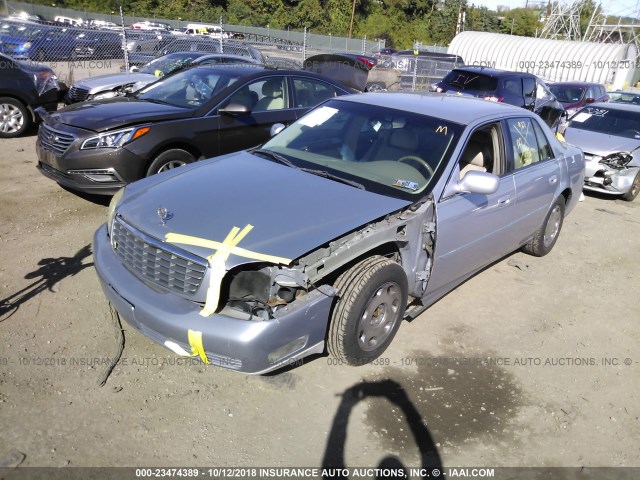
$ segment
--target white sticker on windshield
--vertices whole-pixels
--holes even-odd
[[[587,120],[592,116],[591,114],[582,112],[583,113],[579,113],[572,118],[571,117],[571,121],[582,122],[586,121]]]
[[[418,190],[419,186],[417,182],[415,182],[408,180],[394,179],[393,184],[393,186],[405,188],[414,191]]]
[[[305,126],[314,127],[321,124],[325,122],[338,112],[338,110],[331,107],[324,106],[311,111],[298,121],[299,123]]]

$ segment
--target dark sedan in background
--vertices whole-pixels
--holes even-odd
[[[19,61],[0,54],[0,138],[9,138],[16,137],[24,133],[35,120],[34,108],[43,108],[50,111],[56,109],[61,87],[53,70],[47,66]]]
[[[202,159],[255,146],[269,139],[271,126],[276,123],[289,124],[326,99],[354,92],[350,87],[311,72],[267,69],[260,66],[228,65],[224,66],[197,66],[171,74],[130,96],[71,105],[52,115],[45,114],[36,145],[41,172],[66,187],[91,193],[112,194],[125,184],[144,177]]]

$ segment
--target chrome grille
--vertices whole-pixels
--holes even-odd
[[[59,155],[63,155],[76,138],[74,135],[56,130],[50,127],[46,123],[42,123],[39,130],[38,138],[42,147]]]
[[[87,88],[73,86],[69,88],[68,97],[72,102],[80,102],[84,101],[87,97],[89,93],[89,89]]]
[[[116,216],[111,233],[111,241],[114,250],[128,270],[141,279],[169,290],[184,294],[193,295],[198,289],[206,273],[207,261],[171,245],[166,244],[148,236],[126,223],[120,218]]]

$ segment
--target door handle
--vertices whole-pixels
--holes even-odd
[[[511,201],[511,197],[504,197],[500,199],[499,199],[497,203],[498,203],[498,206],[504,206],[508,205]]]
[[[554,175],[550,177],[549,178],[549,183],[553,185],[554,184],[557,182],[557,177],[558,176]]]

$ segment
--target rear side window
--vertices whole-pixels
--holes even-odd
[[[513,150],[514,170],[520,169],[532,164],[540,161],[540,151],[532,120],[525,118],[518,119],[508,119],[507,121],[510,138]]]
[[[535,79],[531,78],[525,78],[523,79],[524,91],[524,96],[528,97],[535,96],[536,88],[537,87]]]
[[[522,85],[522,81],[518,78],[519,79],[508,79],[504,81],[504,88],[508,91],[520,97],[523,95]]]
[[[457,89],[464,90],[494,91],[497,87],[497,79],[489,76],[472,72],[468,72],[457,70],[452,70],[443,81],[444,84],[451,86]]]
[[[331,85],[314,79],[294,78],[293,82],[297,107],[312,107],[322,102],[323,101],[336,96],[336,89]]]

